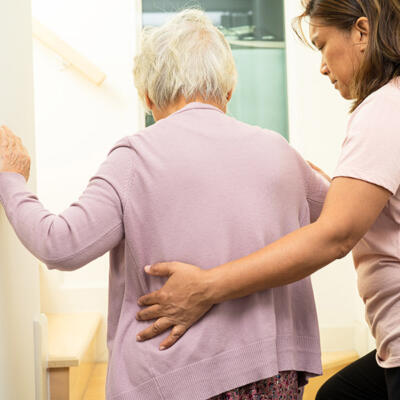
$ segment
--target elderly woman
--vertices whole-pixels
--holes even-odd
[[[366,320],[376,341],[376,349],[339,372],[322,387],[317,396],[317,400],[400,400],[400,392],[400,136],[400,0],[301,0],[305,10],[297,18],[296,31],[303,40],[307,40],[301,28],[302,21],[309,20],[309,38],[321,54],[321,72],[334,86],[343,98],[353,100],[352,111],[335,174],[320,217],[315,223],[297,230],[252,254],[205,271],[185,264],[169,262],[145,269],[151,274],[170,277],[164,288],[139,299],[141,304],[157,304],[157,312],[141,311],[139,318],[168,317],[168,328],[173,327],[174,335],[163,340],[162,345],[169,348],[197,319],[204,316],[212,304],[235,299],[303,278],[353,250],[354,265],[357,271],[359,293],[365,304]],[[154,337],[154,330],[148,328],[140,333],[142,340]],[[180,300],[187,297],[194,300],[189,304]]]
[[[268,290],[216,306],[202,319],[172,348],[160,352],[156,341],[139,343],[135,336],[147,326],[136,318],[138,297],[162,287],[166,279],[145,275],[144,266],[162,260],[180,260],[207,268],[241,257],[316,219],[320,213],[328,183],[312,170],[279,134],[242,123],[224,114],[236,82],[236,71],[230,47],[223,36],[200,10],[189,10],[181,13],[163,26],[145,31],[134,71],[138,91],[158,123],[117,143],[79,200],[58,216],[48,212],[26,186],[29,168],[29,158],[19,140],[5,127],[1,134],[0,198],[10,221],[24,245],[50,268],[73,271],[110,250],[110,275],[108,331],[109,363],[106,393],[109,400],[268,399],[298,399],[307,376],[321,373],[319,336],[312,287],[308,278],[294,284]]]

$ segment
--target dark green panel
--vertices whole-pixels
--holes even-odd
[[[145,120],[145,126],[147,127],[152,125],[156,122],[155,121],[153,117],[152,113],[146,113]]]
[[[252,8],[252,0],[201,0],[197,1],[193,0],[143,0],[143,12],[171,12],[193,6],[198,6],[207,11],[223,11],[227,10],[237,12],[250,11]]]
[[[176,12],[185,8],[197,6],[208,12],[219,12],[223,13],[221,25],[227,28],[236,27],[246,25],[251,25],[255,27],[255,40],[262,40],[266,36],[273,35],[276,41],[284,41],[284,28],[283,19],[284,9],[283,0],[184,0],[143,0],[143,13],[155,13]]]
[[[228,107],[228,114],[244,122],[278,132],[288,139],[288,123],[287,100],[286,78],[285,61],[285,49],[245,49],[234,49],[233,52],[238,72],[238,82],[231,101]]]

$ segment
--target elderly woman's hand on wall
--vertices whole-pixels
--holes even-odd
[[[21,139],[13,133],[10,129],[5,126],[0,126],[0,172],[15,172],[24,176],[27,182],[29,180],[31,160],[27,150],[22,143]]]

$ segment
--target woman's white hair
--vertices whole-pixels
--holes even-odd
[[[226,105],[228,93],[234,89],[237,79],[237,73],[233,56],[229,45],[222,33],[213,24],[203,11],[196,9],[187,9],[179,13],[161,27],[145,28],[142,33],[140,53],[135,57],[134,76],[135,84],[140,97],[144,104],[146,94],[160,110],[175,102],[182,95],[188,103],[199,97],[204,101],[210,101],[222,106]]]

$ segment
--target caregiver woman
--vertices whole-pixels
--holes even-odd
[[[338,165],[322,213],[316,222],[295,231],[249,256],[206,270],[182,263],[164,263],[145,268],[151,275],[171,275],[164,287],[139,299],[139,304],[147,307],[137,314],[137,318],[143,320],[157,319],[151,326],[139,334],[139,340],[146,340],[172,327],[170,335],[162,342],[163,346],[170,347],[215,304],[302,279],[335,260],[344,257],[352,250],[358,274],[359,292],[365,303],[367,320],[376,339],[377,351],[369,354],[332,378],[319,392],[317,399],[385,399],[400,400],[400,149],[400,34],[400,0],[309,0],[303,2],[306,11],[296,20],[300,23],[306,17],[310,17],[310,38],[322,55],[321,73],[327,76],[343,97],[354,101],[346,137]]]

